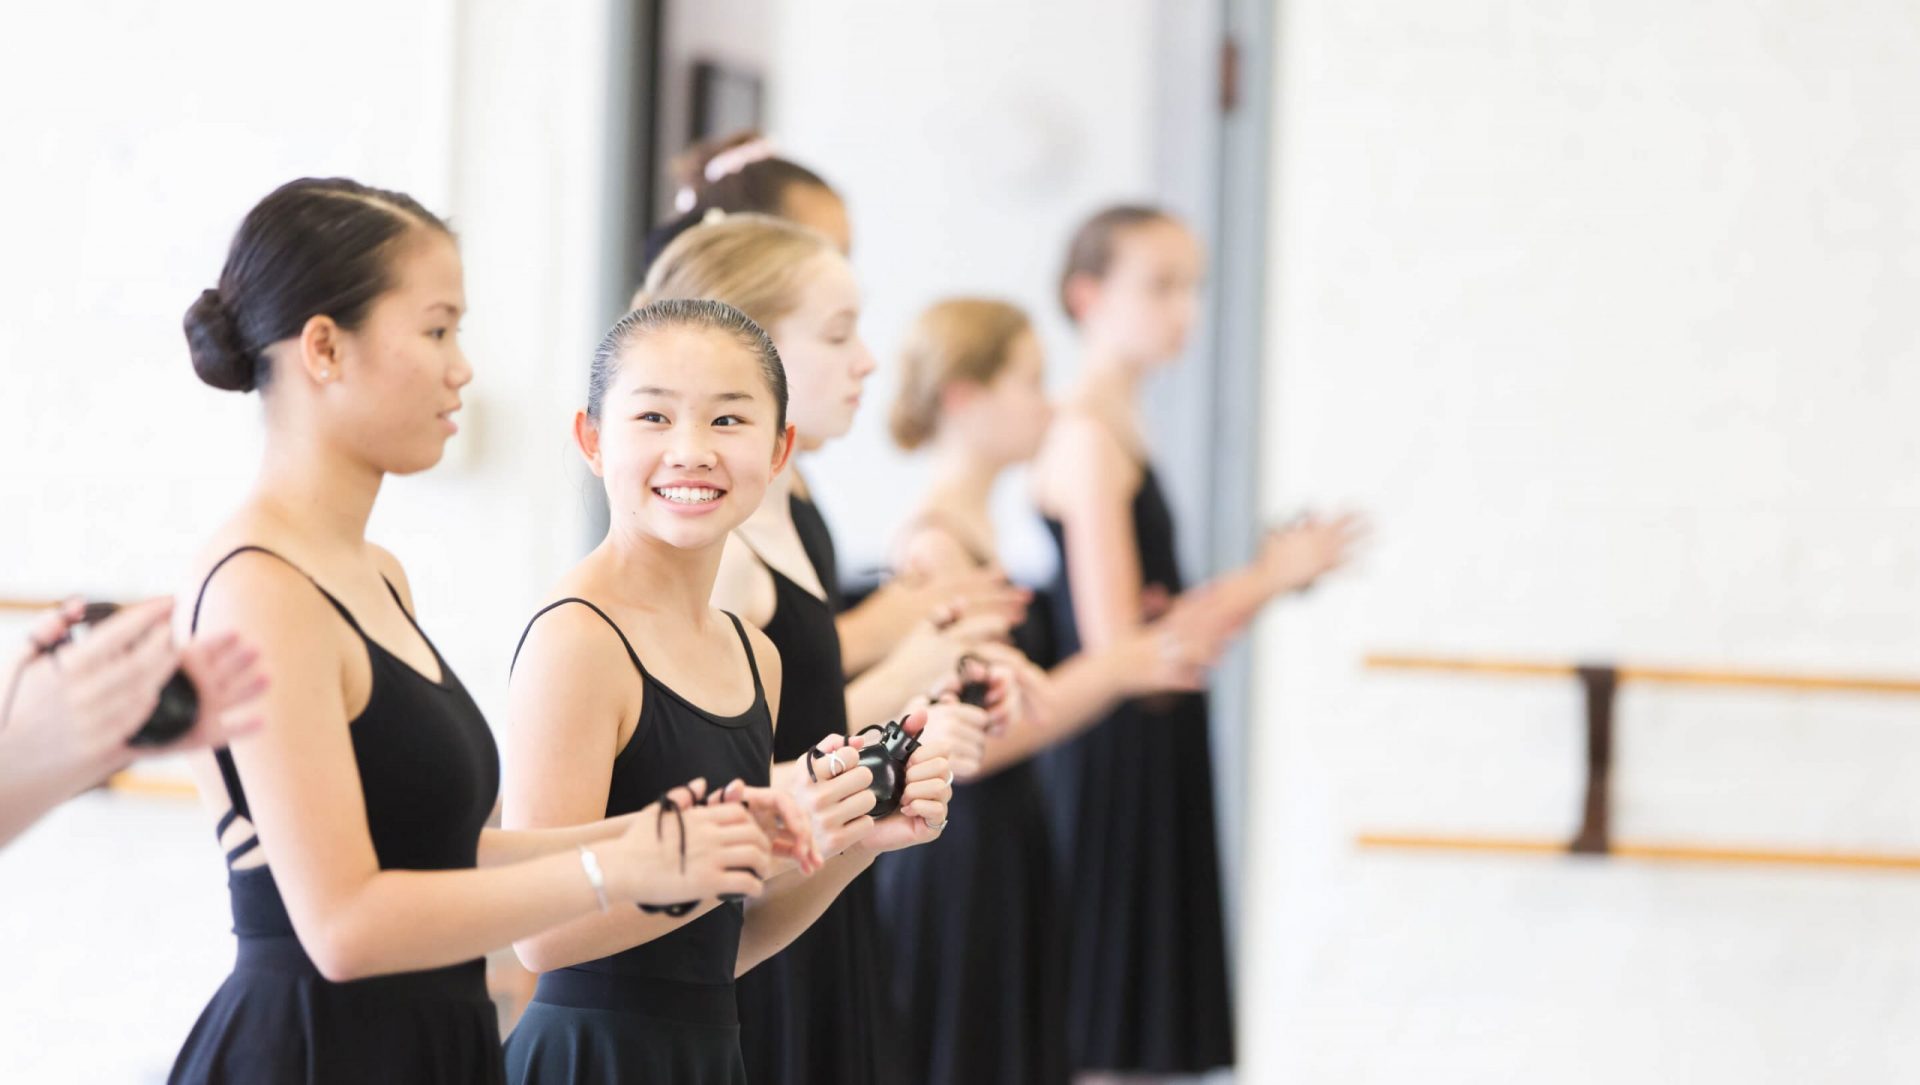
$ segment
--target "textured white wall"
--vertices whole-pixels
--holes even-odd
[[[1362,674],[1357,660],[1371,648],[1920,674],[1920,567],[1912,514],[1920,495],[1920,307],[1920,10],[1904,3],[1300,3],[1280,8],[1265,507],[1350,500],[1374,513],[1381,536],[1361,571],[1262,627],[1249,828],[1249,922],[1243,980],[1247,1029],[1249,1080],[1289,1071],[1299,1080],[1489,1080],[1785,1080],[1827,1066],[1839,1081],[1910,1079],[1920,955],[1907,931],[1911,879],[1353,857],[1347,842],[1362,827],[1568,835],[1578,808],[1579,698],[1568,685]],[[1920,851],[1911,781],[1920,766],[1920,701],[1632,689],[1621,699],[1617,833],[1642,838]]]

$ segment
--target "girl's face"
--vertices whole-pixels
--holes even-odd
[[[1030,329],[1022,331],[1010,344],[1006,362],[992,380],[983,385],[962,383],[949,386],[943,393],[940,431],[950,434],[983,459],[1002,466],[1029,461],[1037,454],[1052,416],[1044,385],[1044,354],[1037,335]]]
[[[777,426],[775,404],[756,353],[732,335],[715,329],[681,327],[659,330],[628,345],[603,401],[597,424],[580,411],[575,420],[575,437],[593,472],[604,480],[614,529],[688,550],[717,546],[758,507],[773,476],[784,466],[791,444],[790,432]]]
[[[1104,277],[1090,281],[1079,309],[1083,333],[1117,348],[1145,368],[1172,362],[1182,354],[1198,313],[1203,257],[1199,243],[1183,225],[1167,218],[1125,228],[1116,239],[1113,258]]]
[[[452,416],[461,406],[460,391],[474,375],[458,343],[458,324],[465,309],[462,264],[453,239],[437,231],[423,230],[403,240],[394,256],[395,286],[373,302],[361,327],[350,331],[328,322],[311,321],[303,334],[304,364],[315,381],[323,426],[335,439],[386,473],[407,474],[423,471],[440,461],[447,440],[458,430]]]
[[[850,266],[836,253],[822,253],[808,260],[796,308],[767,328],[785,365],[790,394],[789,415],[803,448],[813,448],[847,434],[860,401],[864,380],[876,369],[876,361],[856,330],[861,299]]]

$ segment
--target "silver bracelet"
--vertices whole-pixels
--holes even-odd
[[[599,909],[603,912],[608,911],[610,907],[605,888],[605,881],[595,853],[582,844],[578,849],[582,867],[597,899]]]

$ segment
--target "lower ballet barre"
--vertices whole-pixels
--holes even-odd
[[[1517,679],[1546,678],[1578,680],[1584,693],[1586,726],[1585,789],[1580,828],[1570,841],[1409,833],[1366,832],[1355,838],[1360,847],[1514,854],[1570,854],[1689,862],[1771,864],[1868,869],[1920,870],[1920,854],[1909,854],[1744,847],[1616,840],[1611,833],[1611,792],[1617,692],[1622,685],[1632,683],[1805,692],[1920,695],[1920,679],[1679,668],[1651,666],[1390,654],[1373,654],[1364,661],[1370,670],[1414,671]]]

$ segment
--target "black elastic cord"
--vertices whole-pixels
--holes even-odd
[[[659,808],[656,818],[656,839],[664,839],[664,819],[667,811],[671,810],[676,818],[679,835],[680,872],[684,875],[686,868],[686,833],[684,813],[678,803],[673,801],[670,795],[663,795],[658,804]],[[685,915],[697,906],[698,901],[687,901],[665,905],[654,905],[642,903],[638,905],[641,911],[651,914],[660,914],[677,918]]]

